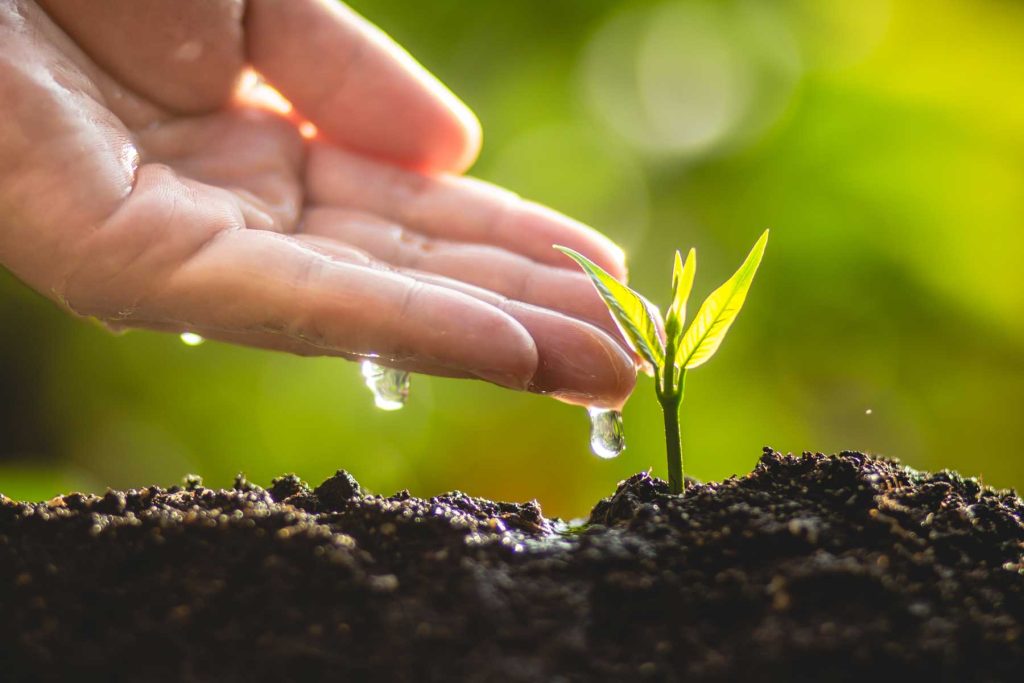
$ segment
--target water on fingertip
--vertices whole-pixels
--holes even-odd
[[[372,393],[376,407],[382,410],[391,411],[402,409],[408,397],[410,382],[410,372],[394,369],[379,365],[369,360],[364,360],[361,365],[361,371],[366,385]]]
[[[201,345],[205,342],[205,338],[197,334],[190,332],[185,332],[180,334],[180,340],[187,346],[193,347]]]
[[[625,440],[622,415],[619,411],[600,408],[588,408],[591,426],[590,441],[591,448],[595,455],[604,459],[610,459],[619,455],[625,448]]]

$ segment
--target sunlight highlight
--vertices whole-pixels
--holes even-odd
[[[250,69],[245,72],[240,79],[236,92],[236,98],[252,106],[265,109],[286,116],[292,113],[294,109],[293,105],[278,91],[267,83],[258,73]]]

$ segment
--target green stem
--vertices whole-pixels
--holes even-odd
[[[677,385],[675,381],[673,368],[669,365],[662,370],[657,383],[657,395],[663,411],[664,419],[669,487],[672,494],[682,494],[684,485],[681,437],[679,422],[679,415],[684,392],[685,376],[685,370],[681,371]]]
[[[679,409],[681,405],[681,396],[659,396],[664,416],[669,488],[671,494],[683,494],[683,466],[681,444],[681,438],[679,426]]]

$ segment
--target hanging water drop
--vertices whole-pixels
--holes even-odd
[[[204,343],[205,339],[200,335],[190,332],[185,332],[180,334],[180,340],[186,345],[192,347],[198,346]]]
[[[622,416],[621,412],[602,408],[587,408],[591,423],[591,431],[590,442],[592,451],[599,457],[609,459],[618,456],[625,448],[625,439]]]
[[[410,382],[410,373],[405,371],[381,366],[369,360],[364,360],[361,365],[361,369],[366,385],[373,394],[376,407],[383,410],[392,411],[402,409],[408,397]]]

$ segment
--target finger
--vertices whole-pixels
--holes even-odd
[[[623,250],[598,232],[574,220],[487,183],[473,179],[450,176],[433,177],[393,167],[321,144],[313,143],[309,152],[307,175],[309,199],[312,203],[360,210],[378,215],[426,235],[456,241],[493,245],[519,253],[538,262],[571,269],[573,264],[552,248],[552,244],[561,244],[579,251],[619,279],[626,278]]]
[[[257,331],[278,333],[322,350],[437,366],[517,389],[526,388],[536,371],[536,348],[528,332],[512,318],[472,297],[441,287],[426,285],[402,274],[337,261],[281,235],[265,231],[245,230],[224,233],[175,272],[155,303],[165,317],[225,331]]]
[[[242,5],[234,0],[177,0],[158,2],[139,2],[135,0],[109,0],[90,4],[86,12],[80,0],[38,0],[48,13],[97,64],[134,91],[174,111],[199,113],[216,109],[230,98],[235,81],[245,62],[241,25]]]
[[[537,263],[521,255],[493,246],[452,242],[426,237],[368,213],[334,208],[313,208],[306,211],[301,233],[332,238],[366,252],[379,260],[400,268],[430,272],[472,284],[498,293],[506,297],[554,310],[585,320],[616,333],[615,323],[586,276],[578,272]]]
[[[446,367],[415,360],[387,360],[376,358],[371,359],[333,349],[319,348],[311,343],[275,333],[234,331],[191,325],[184,326],[180,323],[153,322],[135,318],[130,325],[116,324],[108,324],[109,327],[118,332],[130,329],[141,329],[178,334],[184,331],[199,335],[205,340],[222,342],[310,357],[330,355],[355,362],[369,360],[409,372],[452,378],[467,379],[479,379],[472,374]]]
[[[473,296],[498,308],[518,321],[529,331],[537,346],[539,359],[537,371],[529,387],[529,391],[550,395],[566,403],[620,409],[631,394],[636,382],[636,366],[632,357],[613,337],[597,327],[551,310],[504,298],[492,292],[434,275],[421,273],[415,276],[421,281],[447,287]]]
[[[480,147],[480,127],[473,114],[442,85],[386,35],[340,2],[317,0],[249,0],[245,21],[247,50],[251,64],[332,142],[351,150],[422,171],[462,172],[474,162]]]
[[[538,353],[538,365],[536,373],[528,388],[532,392],[550,395],[564,402],[620,409],[632,392],[636,379],[635,359],[617,342],[617,338],[590,324],[551,310],[512,300],[488,290],[430,273],[402,271],[407,275],[427,284],[448,288],[469,295],[506,313],[523,325],[534,340]],[[298,238],[341,259],[349,259],[366,264],[368,257],[364,252],[322,236],[302,234]]]
[[[176,177],[168,167],[145,165],[140,170],[133,192],[111,218],[85,238],[65,280],[66,301],[73,310],[105,320],[124,322],[171,323],[224,332],[275,333],[329,353],[378,356],[385,360],[417,362],[461,372],[511,388],[526,389],[537,370],[537,350],[528,332],[510,316],[473,297],[388,270],[337,260],[284,234],[246,228],[242,209],[228,192]]]
[[[609,336],[589,325],[548,310],[504,299],[490,292],[428,274],[410,274],[423,282],[460,291],[497,307],[514,318],[526,328],[534,339],[538,350],[538,366],[534,377],[527,388],[530,392],[547,395],[569,404],[620,409],[634,389],[636,374],[632,362]],[[190,324],[186,329],[208,339],[307,356],[335,355],[355,361],[364,360],[360,356],[319,347],[309,340],[302,340],[278,333],[233,331]],[[382,364],[411,372],[453,378],[476,378],[471,373],[417,359],[373,359]],[[137,320],[131,326],[179,334],[184,328],[181,324],[157,323]]]

